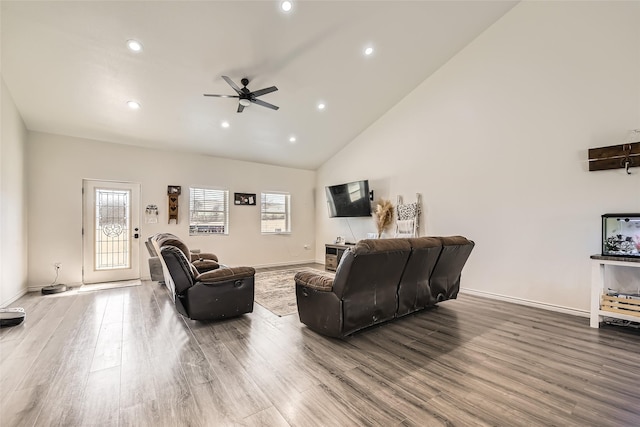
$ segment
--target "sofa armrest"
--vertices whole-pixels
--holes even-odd
[[[191,262],[207,260],[210,260],[218,262],[219,261],[218,257],[214,254],[210,253],[192,253],[190,254]]]
[[[343,325],[342,302],[334,292],[319,290],[296,279],[296,298],[299,320],[312,330],[327,336],[336,337],[343,337]],[[331,279],[324,276],[317,275],[316,278],[310,278],[309,282],[317,281],[326,282],[325,279]]]
[[[316,290],[321,291],[331,292],[333,288],[333,278],[328,277],[323,275],[312,272],[298,272],[295,276],[295,283],[302,286]]]
[[[194,260],[191,264],[196,268],[197,272],[193,275],[196,276],[201,273],[205,273],[209,271],[217,269],[221,267],[217,261],[211,260]]]
[[[204,284],[216,284],[226,282],[230,280],[240,280],[246,278],[253,277],[255,274],[255,269],[251,267],[234,267],[232,268],[221,268],[202,273],[196,276],[195,280]]]

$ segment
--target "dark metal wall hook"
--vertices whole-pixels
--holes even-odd
[[[633,164],[633,162],[630,156],[631,156],[632,148],[631,144],[623,144],[623,152],[625,156],[622,161],[623,166],[627,174],[630,175],[631,173],[629,169]]]

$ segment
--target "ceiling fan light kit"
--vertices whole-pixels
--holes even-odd
[[[203,96],[230,98],[239,98],[239,103],[237,111],[240,114],[244,109],[244,108],[249,106],[253,103],[261,106],[275,110],[279,110],[279,107],[261,100],[257,97],[279,90],[274,86],[253,91],[251,91],[246,87],[249,83],[248,77],[241,79],[242,88],[241,88],[227,76],[221,76],[235,91],[237,95],[206,94]]]

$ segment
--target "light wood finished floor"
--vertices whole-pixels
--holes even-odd
[[[640,331],[630,328],[607,326],[598,330],[589,328],[587,319],[462,294],[458,300],[441,303],[437,309],[427,310],[363,332],[343,341],[321,337],[300,324],[296,315],[279,318],[256,303],[252,314],[221,322],[199,323],[179,316],[162,285],[145,281],[142,286],[69,295],[47,296],[29,294],[12,305],[25,307],[28,317],[24,325],[0,330],[0,426],[227,426],[441,426],[640,426]]]

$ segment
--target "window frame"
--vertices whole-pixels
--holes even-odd
[[[229,217],[230,213],[229,198],[229,190],[217,187],[201,186],[189,186],[189,236],[217,235],[229,235]],[[221,226],[220,221],[198,222],[193,222],[193,213],[194,191],[202,191],[205,195],[203,202],[220,203],[220,198],[211,197],[210,200],[206,198],[206,192],[216,192],[222,198],[223,210],[214,210],[200,209],[199,212],[207,213],[220,214],[224,215],[224,219]],[[208,231],[198,231],[197,226],[208,227],[213,227]],[[214,231],[216,227],[223,227],[223,232]]]
[[[266,235],[275,235],[282,234],[287,235],[292,233],[291,196],[290,192],[274,191],[261,191],[260,206],[260,224],[261,234]],[[285,230],[275,231],[265,230],[265,221],[269,221],[263,218],[265,214],[282,214],[282,212],[270,211],[266,211],[266,204],[265,200],[267,196],[284,196],[284,212]]]

